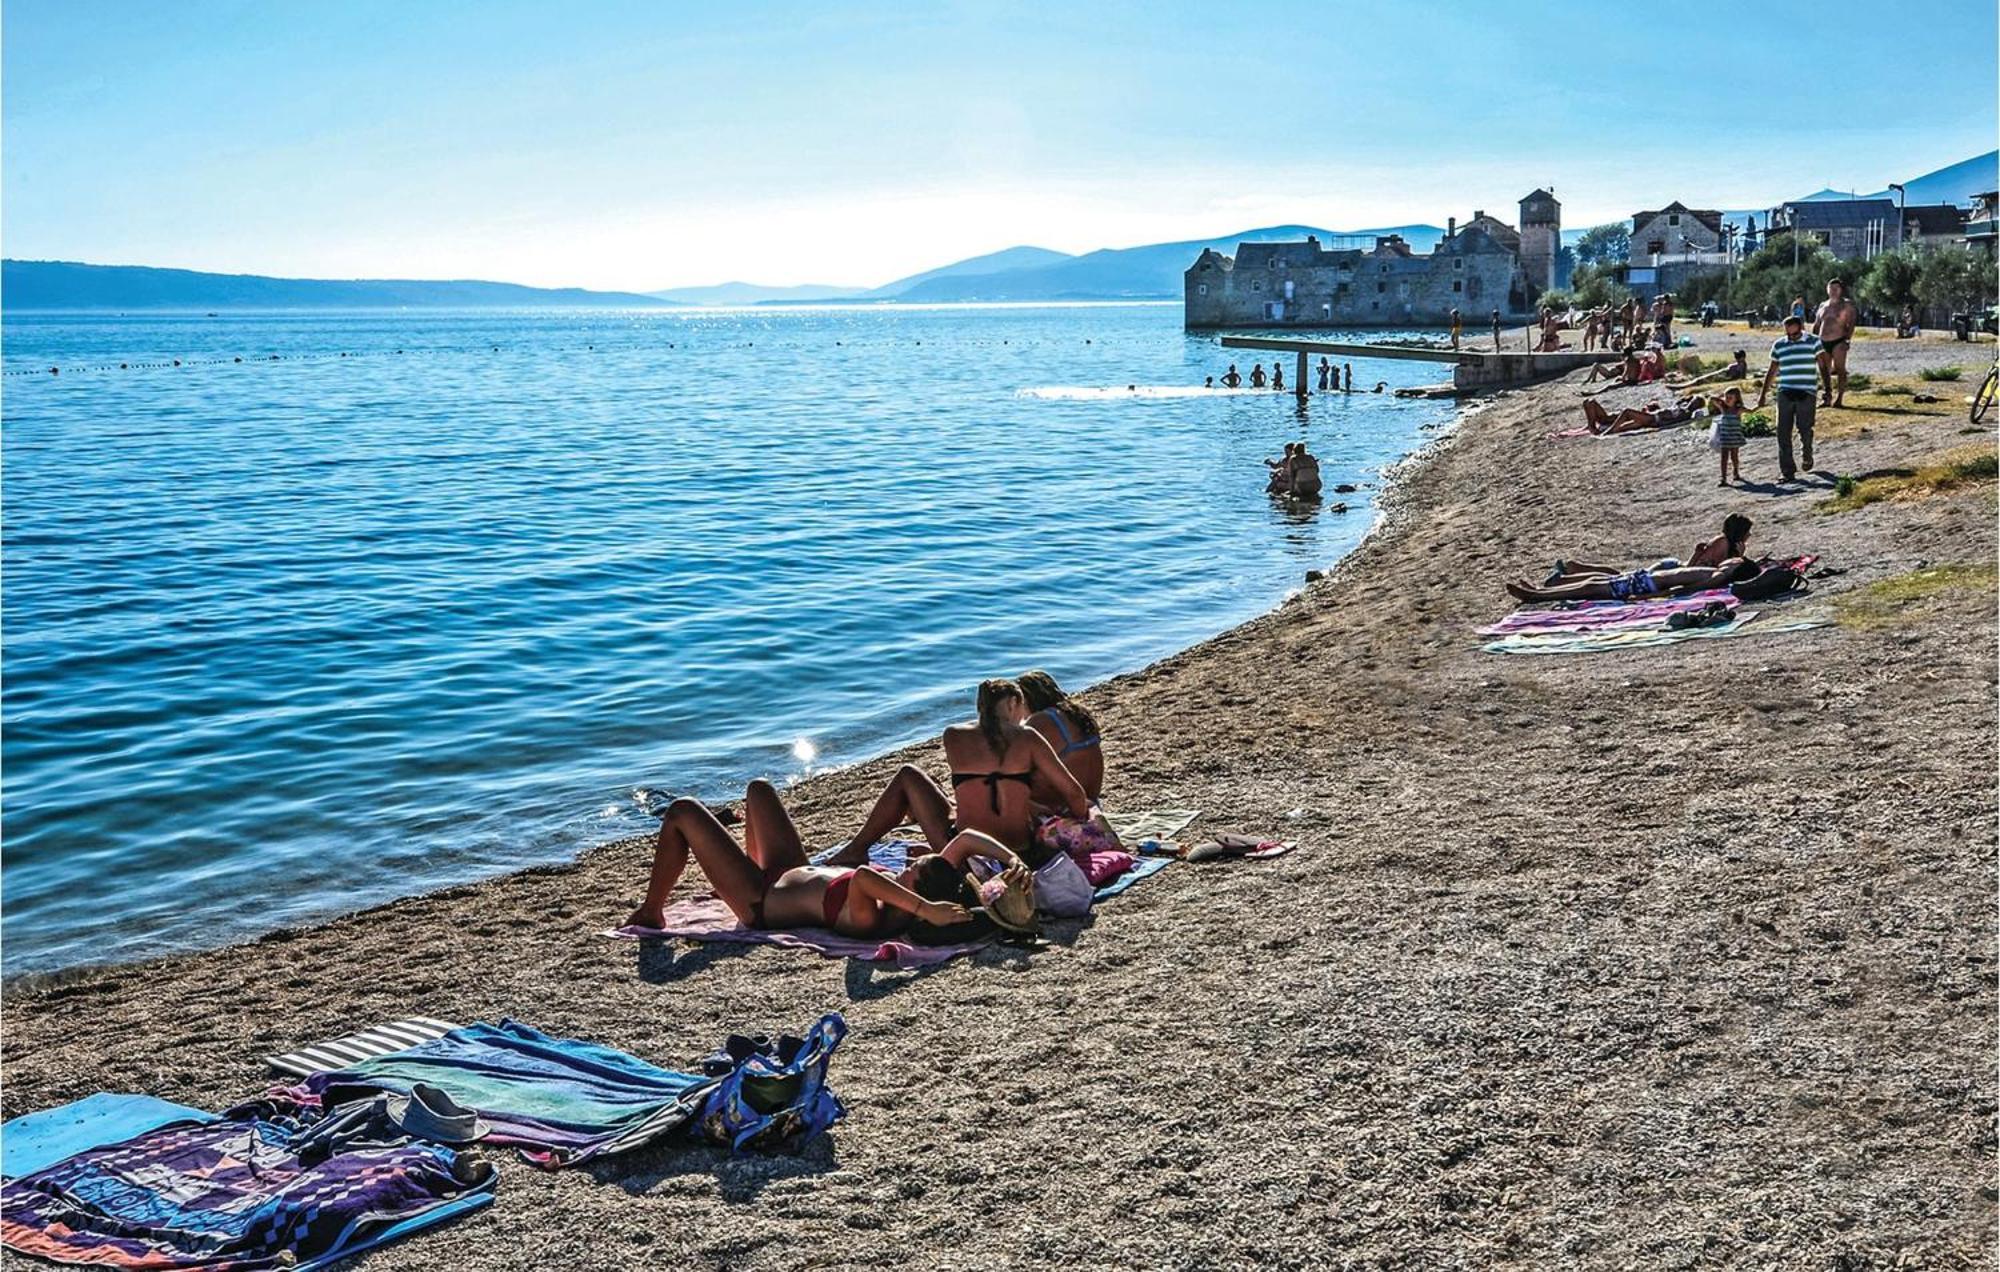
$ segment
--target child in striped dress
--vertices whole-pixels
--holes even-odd
[[[1742,480],[1740,469],[1740,451],[1745,441],[1742,419],[1743,399],[1740,389],[1732,387],[1724,391],[1720,401],[1720,408],[1711,429],[1710,448],[1719,454],[1720,472],[1719,486],[1729,486],[1733,468],[1736,482]]]

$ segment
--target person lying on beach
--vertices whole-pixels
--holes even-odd
[[[1747,546],[1753,526],[1751,519],[1739,512],[1724,517],[1721,535],[1699,542],[1686,561],[1665,557],[1644,568],[1653,574],[1684,567],[1716,567],[1733,558],[1747,558]],[[1543,588],[1584,581],[1610,578],[1626,572],[1626,566],[1583,562],[1571,559],[1558,559],[1552,574],[1543,581]]]
[[[1595,577],[1537,587],[1523,580],[1505,584],[1506,591],[1517,599],[1533,603],[1569,600],[1603,600],[1630,601],[1716,589],[1755,577],[1761,568],[1756,563],[1735,557],[1713,567],[1681,567],[1658,570],[1641,569],[1607,577]]]
[[[1039,783],[1053,808],[1096,828],[1115,845],[1116,835],[1084,789],[1043,736],[1025,724],[1029,709],[1021,687],[1012,680],[990,679],[979,685],[976,723],[948,726],[942,739],[956,801],[919,768],[905,764],[890,781],[854,838],[831,861],[854,866],[866,861],[868,848],[898,826],[914,820],[934,849],[941,849],[956,835],[970,829],[991,837],[1039,868],[1052,854],[1036,846],[1034,791]]]
[[[1590,431],[1599,436],[1666,427],[1687,422],[1703,404],[1697,396],[1680,399],[1671,404],[1656,402],[1637,408],[1629,408],[1614,415],[1593,398],[1584,400],[1581,405]]]
[[[1221,381],[1225,387],[1233,389],[1241,386],[1242,378],[1232,362],[1228,368]]]
[[[626,920],[626,925],[657,929],[665,926],[667,905],[692,855],[718,896],[743,925],[763,930],[799,927],[825,928],[858,940],[897,934],[917,920],[944,929],[972,918],[965,906],[944,898],[959,897],[967,862],[973,855],[994,858],[1010,870],[1023,871],[1022,862],[1006,846],[976,831],[957,834],[938,852],[922,855],[898,875],[876,867],[844,868],[811,864],[797,830],[771,783],[757,779],[745,790],[744,844],[740,847],[711,811],[699,801],[684,797],[673,801],[663,817],[645,899]]]

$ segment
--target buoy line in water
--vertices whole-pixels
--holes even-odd
[[[273,362],[315,362],[403,356],[435,356],[502,352],[504,347],[496,345],[411,349],[244,355],[140,361],[127,361],[29,368],[10,369],[0,373],[3,377],[48,376],[83,373],[267,364]],[[596,351],[592,343],[581,350],[557,348],[553,352],[571,354]]]

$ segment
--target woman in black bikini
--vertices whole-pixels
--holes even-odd
[[[1041,734],[1025,725],[1029,710],[1020,686],[1009,679],[982,681],[978,691],[976,723],[946,727],[942,740],[956,802],[918,768],[906,764],[892,779],[855,837],[833,861],[857,865],[866,860],[867,849],[897,826],[915,820],[934,849],[942,850],[958,832],[976,831],[1023,855],[1031,866],[1040,866],[1049,853],[1035,844],[1033,790],[1039,786],[1056,801],[1056,806],[1082,821],[1101,820],[1085,790]]]
[[[856,939],[886,938],[919,921],[943,929],[971,919],[969,910],[949,899],[966,896],[966,863],[973,855],[995,858],[1014,871],[1022,871],[1020,860],[1003,845],[974,830],[957,835],[937,853],[923,855],[898,875],[875,867],[843,868],[810,864],[795,826],[771,784],[758,779],[747,787],[744,804],[744,844],[740,847],[707,807],[690,797],[674,800],[663,819],[645,901],[626,919],[626,925],[654,929],[664,926],[667,904],[693,855],[717,894],[744,925],[759,929],[822,927]]]

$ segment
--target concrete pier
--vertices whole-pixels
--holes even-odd
[[[1554,352],[1454,350],[1422,346],[1383,345],[1246,336],[1222,336],[1220,342],[1224,348],[1294,352],[1302,368],[1309,353],[1346,359],[1369,358],[1421,361],[1453,365],[1453,386],[1462,393],[1526,384],[1561,376],[1591,365],[1619,361],[1623,356],[1621,352],[1606,350]]]

